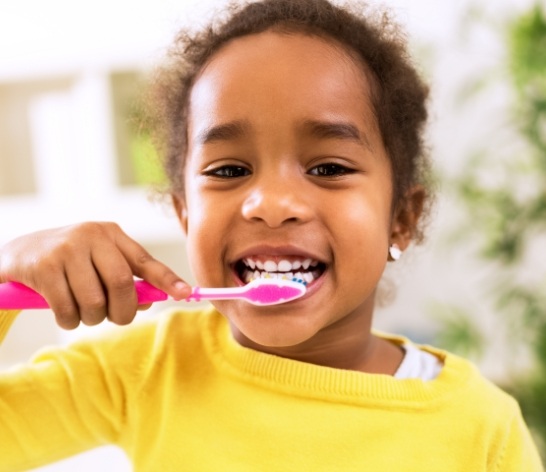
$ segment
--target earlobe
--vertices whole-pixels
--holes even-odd
[[[177,217],[179,221],[183,231],[186,236],[187,234],[187,228],[188,224],[187,217],[187,210],[185,200],[181,197],[175,194],[171,195],[173,205],[175,209]]]
[[[422,214],[426,197],[426,190],[421,186],[416,186],[411,188],[395,210],[392,221],[390,239],[390,244],[396,245],[399,250],[404,251],[409,245],[416,235],[419,221]]]
[[[402,251],[396,243],[392,243],[389,248],[389,261],[398,261],[402,255]]]

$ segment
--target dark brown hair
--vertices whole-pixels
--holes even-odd
[[[367,5],[358,2],[341,7],[324,0],[264,0],[243,5],[232,4],[210,25],[198,33],[182,32],[177,36],[166,62],[155,77],[152,98],[153,125],[159,135],[165,172],[170,180],[169,192],[182,194],[184,186],[184,158],[187,146],[187,124],[189,97],[193,83],[205,64],[225,45],[236,38],[271,30],[288,34],[301,33],[332,40],[346,48],[349,53],[361,61],[371,83],[373,107],[387,152],[391,160],[393,179],[393,209],[404,205],[407,190],[417,184],[428,187],[429,164],[424,147],[423,136],[427,115],[426,105],[428,89],[417,72],[407,52],[405,36],[385,12],[369,14]]]

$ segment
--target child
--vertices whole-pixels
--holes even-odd
[[[209,470],[537,471],[542,470],[538,456],[515,401],[480,376],[468,362],[438,349],[414,345],[404,338],[371,333],[375,291],[388,259],[394,261],[419,235],[429,196],[422,139],[427,91],[407,57],[400,34],[384,18],[375,21],[347,7],[336,7],[324,0],[267,0],[230,11],[229,19],[193,37],[179,36],[169,63],[158,77],[154,105],[160,112],[155,121],[163,135],[170,192],[186,238],[189,261],[199,286],[238,286],[265,272],[297,272],[308,281],[308,293],[299,300],[272,307],[256,307],[241,301],[217,301],[210,309],[169,313],[151,322],[140,323],[64,348],[45,350],[26,366],[0,375],[0,471],[24,470],[110,442],[123,448],[138,471]],[[4,246],[0,253],[0,282],[14,279],[43,293],[63,328],[97,324],[106,318],[120,325],[132,323],[137,307],[132,275],[142,277],[179,300],[190,294],[187,285],[112,223],[89,223],[23,236]],[[16,314],[3,312],[0,323],[4,333]]]

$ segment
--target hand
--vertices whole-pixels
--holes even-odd
[[[87,325],[96,325],[106,318],[117,324],[126,325],[134,319],[138,306],[133,276],[143,278],[175,299],[179,300],[188,297],[191,291],[190,287],[168,267],[155,259],[141,246],[125,234],[116,223],[84,223],[71,226],[46,230],[19,237],[0,248],[0,282],[15,281],[31,287],[45,298],[55,314],[57,322],[64,329],[72,329],[78,326],[80,321]]]

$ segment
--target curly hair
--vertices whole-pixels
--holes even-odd
[[[391,161],[393,180],[393,208],[405,205],[407,191],[417,184],[430,189],[430,166],[425,149],[423,137],[427,116],[428,87],[420,77],[408,54],[405,35],[385,12],[367,13],[368,5],[358,2],[351,5],[337,6],[327,0],[263,0],[247,4],[233,3],[225,10],[225,15],[217,17],[209,26],[194,34],[186,29],[177,35],[164,65],[158,69],[153,84],[151,106],[153,117],[152,125],[157,133],[165,172],[169,180],[169,193],[182,193],[184,189],[184,158],[187,148],[187,127],[189,98],[193,85],[201,70],[221,48],[234,39],[271,30],[286,34],[298,33],[317,36],[340,44],[352,56],[360,60],[371,84],[373,108],[387,153]],[[422,239],[422,232],[416,227],[416,239]],[[432,200],[428,191],[426,201]]]

